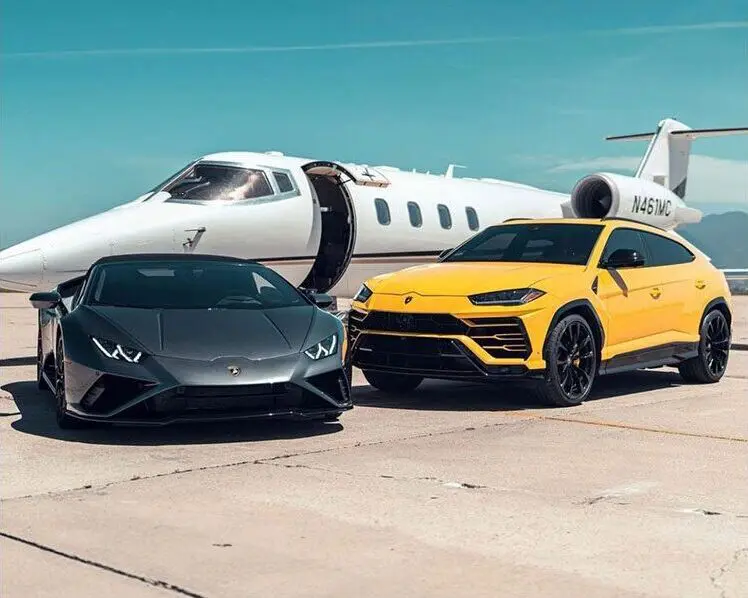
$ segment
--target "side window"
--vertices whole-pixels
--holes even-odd
[[[422,226],[422,216],[420,208],[417,203],[413,202],[408,202],[407,205],[409,216],[410,222],[412,226],[417,228]]]
[[[382,225],[389,225],[391,220],[389,208],[387,203],[384,199],[376,198],[375,201],[375,205],[378,222]]]
[[[451,215],[447,206],[443,204],[438,204],[438,210],[439,218],[442,228],[446,229],[450,229],[452,226],[452,222]]]
[[[294,190],[294,186],[290,178],[287,174],[280,172],[275,172],[274,170],[273,175],[278,186],[280,192],[283,193],[290,192]]]
[[[650,262],[646,265],[653,266],[659,266],[689,263],[695,259],[695,256],[686,248],[676,241],[668,239],[654,233],[642,232],[646,244],[649,251]]]
[[[622,228],[618,228],[612,232],[607,242],[601,258],[603,262],[607,260],[613,252],[619,249],[629,249],[636,250],[646,260],[647,252],[643,241],[642,234],[637,230]]]
[[[468,225],[470,229],[474,231],[479,229],[479,222],[477,214],[474,208],[470,207],[466,207],[466,213]]]

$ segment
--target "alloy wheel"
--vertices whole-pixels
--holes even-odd
[[[578,321],[571,321],[559,338],[558,346],[556,354],[556,365],[560,387],[569,399],[575,400],[585,395],[593,382],[595,365],[594,344],[592,336],[588,328]]]
[[[708,323],[705,335],[705,345],[704,354],[706,363],[710,373],[714,376],[720,376],[726,368],[730,341],[730,331],[728,325],[724,317],[720,312],[719,316],[715,317]]]

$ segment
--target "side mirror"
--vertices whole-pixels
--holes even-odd
[[[333,301],[332,297],[326,294],[322,293],[310,293],[309,297],[318,307],[322,308],[326,308],[332,305]]]
[[[448,254],[453,251],[454,248],[449,248],[444,250],[438,255],[437,260],[441,260],[443,258]]]
[[[608,260],[602,264],[604,268],[610,269],[631,268],[643,266],[645,263],[645,259],[637,250],[631,249],[617,249],[609,256]]]
[[[61,295],[56,291],[50,291],[48,292],[38,292],[31,295],[29,300],[35,309],[52,309],[61,303]]]

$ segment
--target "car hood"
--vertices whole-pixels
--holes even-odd
[[[463,296],[496,290],[528,287],[550,277],[562,275],[583,270],[582,266],[559,264],[455,262],[423,265],[399,271],[372,281],[371,288],[375,293],[400,295],[410,293],[428,296]]]
[[[188,359],[209,360],[221,357],[242,356],[252,359],[264,359],[301,351],[315,316],[315,308],[311,306],[297,306],[267,310],[227,309],[208,309],[204,310],[186,309],[145,309],[103,306],[87,308],[107,321],[121,332],[123,344],[127,338],[134,339],[148,354]],[[110,339],[119,343],[121,339]]]

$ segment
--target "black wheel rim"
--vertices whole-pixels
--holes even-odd
[[[595,364],[594,344],[591,331],[580,322],[576,321],[570,323],[559,337],[558,347],[556,355],[556,365],[559,383],[562,390],[569,399],[577,399],[585,395],[591,386],[593,379]]]
[[[709,321],[706,328],[705,337],[704,354],[707,367],[713,376],[720,376],[724,371],[727,364],[730,339],[730,332],[725,318],[720,314]]]

